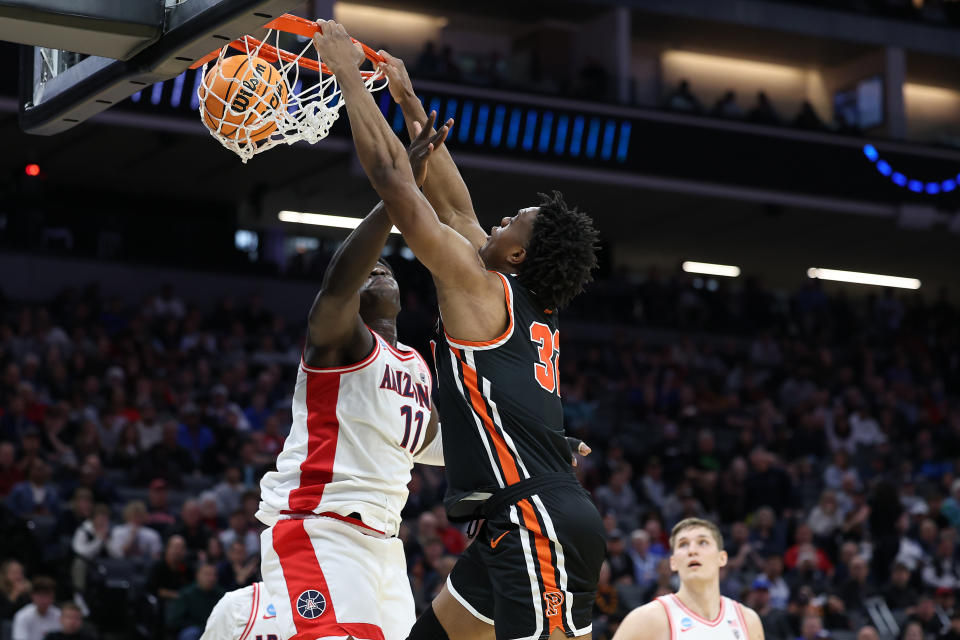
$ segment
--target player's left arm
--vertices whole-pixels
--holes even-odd
[[[747,626],[748,640],[765,640],[762,622],[758,614],[751,608],[740,604],[741,609]]]
[[[438,414],[431,400],[431,413],[423,443],[414,456],[414,461],[418,463],[434,466],[445,466],[443,454],[441,429]]]

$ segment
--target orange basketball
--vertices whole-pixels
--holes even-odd
[[[246,141],[247,137],[242,128],[257,124],[259,119],[264,116],[269,117],[276,109],[285,107],[287,99],[287,88],[278,70],[265,60],[254,56],[239,55],[226,58],[207,71],[202,81],[200,96],[203,102],[202,117],[206,126],[224,137]],[[256,131],[249,131],[249,141],[258,141],[267,137],[276,130],[276,122],[268,121]]]

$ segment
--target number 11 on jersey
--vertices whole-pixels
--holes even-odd
[[[530,340],[538,344],[539,362],[534,364],[535,377],[541,387],[549,393],[556,392],[559,396],[559,372],[558,368],[559,350],[559,330],[552,332],[547,325],[539,322],[535,322],[530,325]]]

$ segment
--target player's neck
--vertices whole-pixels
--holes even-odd
[[[398,340],[395,320],[380,319],[369,323],[368,326],[390,344],[391,346],[396,347]]]
[[[720,613],[721,603],[721,597],[718,579],[706,584],[693,583],[695,584],[682,583],[680,588],[676,595],[686,607],[699,616],[709,621],[715,620]]]

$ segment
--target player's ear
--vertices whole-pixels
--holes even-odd
[[[676,572],[678,571],[675,559],[675,557],[671,551],[671,555],[669,557],[669,564],[671,571]]]
[[[722,567],[726,566],[728,561],[728,553],[725,551],[720,551],[719,556],[719,566]]]
[[[518,265],[524,261],[526,256],[526,250],[521,246],[519,246],[510,253],[507,257],[508,262],[513,265]]]

